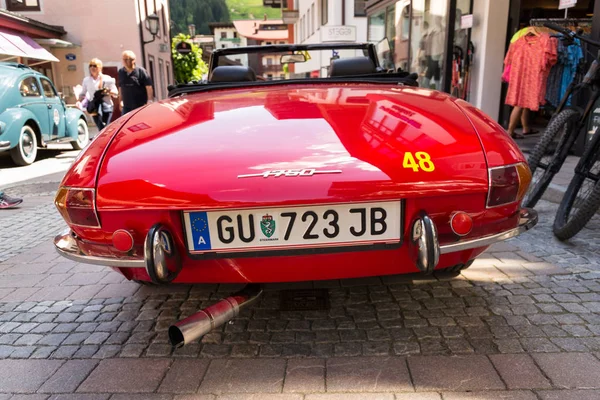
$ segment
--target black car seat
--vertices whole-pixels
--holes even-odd
[[[344,58],[340,58],[332,61],[330,67],[330,77],[350,76],[355,75],[372,74],[378,72],[375,65],[371,58],[360,56],[362,57]]]
[[[219,66],[214,69],[211,73],[209,78],[209,82],[239,82],[256,81],[256,75],[254,70],[250,67],[233,65],[234,66]]]

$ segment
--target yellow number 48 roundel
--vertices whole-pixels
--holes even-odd
[[[403,163],[403,167],[411,169],[415,172],[418,172],[420,169],[426,172],[431,172],[435,170],[435,166],[428,153],[426,152],[418,152],[414,153],[406,152],[404,155]]]

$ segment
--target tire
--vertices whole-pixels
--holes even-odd
[[[581,119],[581,112],[575,109],[569,108],[562,111],[555,116],[550,122],[544,133],[530,155],[528,162],[532,175],[532,180],[529,188],[523,200],[523,206],[533,208],[541,198],[549,185],[554,176],[558,171],[554,172],[540,167],[541,162],[548,165],[558,157],[560,151],[565,145],[568,135],[577,125]],[[559,170],[565,160],[558,160],[559,164]]]
[[[21,130],[17,146],[10,150],[11,157],[14,163],[21,166],[31,165],[35,160],[37,156],[37,139],[35,130],[29,125],[24,125]]]
[[[563,241],[571,238],[577,234],[587,223],[594,215],[600,206],[600,183],[586,178],[580,174],[575,173],[559,206],[553,225],[553,233],[559,240]],[[600,152],[598,152],[590,158],[594,161],[592,172],[597,174],[600,169],[600,163],[595,162]]]
[[[73,149],[77,150],[81,150],[86,147],[90,140],[88,127],[86,122],[83,118],[79,118],[77,127],[78,129],[78,136],[77,140],[71,142]]]

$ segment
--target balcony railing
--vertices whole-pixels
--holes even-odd
[[[221,38],[220,41],[225,41],[233,43],[241,43],[241,38],[237,37],[239,38]]]

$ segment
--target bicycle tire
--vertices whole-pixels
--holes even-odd
[[[553,225],[553,233],[561,241],[568,240],[577,234],[595,214],[600,206],[600,181],[594,183],[593,187],[589,194],[583,194],[581,204],[571,216],[571,211],[580,191],[584,185],[586,177],[576,172],[571,181],[567,189],[559,206]],[[600,152],[598,150],[593,154],[589,155],[589,162],[595,163]]]
[[[551,120],[539,141],[534,148],[528,160],[529,167],[532,175],[532,181],[530,187],[523,200],[523,206],[533,208],[542,197],[550,183],[556,173],[549,170],[543,170],[544,172],[536,174],[541,161],[546,154],[550,149],[552,144],[559,134],[560,136],[557,145],[548,164],[555,161],[555,158],[559,157],[559,151],[564,145],[568,135],[567,134],[580,120],[582,114],[578,109],[568,108],[563,110],[559,113]],[[560,160],[559,171],[564,161],[564,158]],[[569,123],[575,124],[569,127]]]

